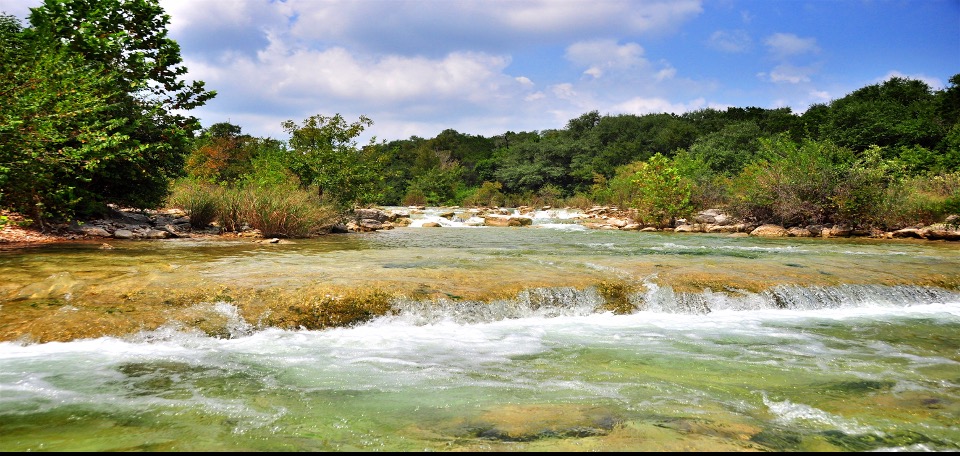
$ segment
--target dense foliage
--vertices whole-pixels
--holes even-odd
[[[203,88],[203,82],[186,83],[178,44],[166,36],[169,19],[156,0],[45,0],[42,6],[30,10],[29,27],[23,27],[15,17],[4,15],[0,21],[0,72],[0,196],[0,205],[26,214],[40,222],[53,218],[70,218],[103,210],[107,203],[145,208],[161,206],[168,194],[169,180],[182,174],[184,157],[189,152],[194,133],[200,129],[197,119],[179,114],[203,104],[216,94]]]

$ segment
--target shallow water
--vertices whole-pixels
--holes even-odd
[[[709,235],[586,230],[559,213],[523,228],[481,228],[453,222],[442,228],[408,228],[274,244],[245,241],[111,241],[114,249],[102,250],[95,244],[0,251],[0,331],[7,335],[0,344],[0,447],[8,451],[421,451],[593,451],[785,451],[960,451],[960,294],[960,245],[934,242],[816,239],[763,239]],[[251,321],[241,303],[226,299],[182,304],[155,304],[150,297],[184,293],[202,287],[308,290],[319,285],[350,289],[382,288],[394,292],[392,313],[352,327],[315,330],[268,328]],[[226,329],[207,333],[173,321],[130,331],[110,332],[152,305],[194,311]],[[17,330],[41,326],[77,326],[78,315],[97,336],[43,344]],[[635,310],[623,315],[605,310],[601,283],[617,282]]]

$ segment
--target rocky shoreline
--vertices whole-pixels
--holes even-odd
[[[24,246],[55,243],[94,242],[116,239],[225,238],[248,238],[255,242],[283,243],[288,241],[276,238],[265,239],[259,231],[248,228],[238,232],[222,232],[216,225],[198,229],[191,227],[189,215],[180,209],[140,210],[113,209],[107,217],[49,227],[45,231],[20,226],[18,217],[14,214],[4,214],[11,220],[0,231],[0,246]],[[943,223],[927,226],[912,226],[893,231],[857,230],[841,226],[814,225],[785,227],[773,224],[751,224],[730,216],[717,209],[702,210],[690,220],[682,219],[676,221],[672,227],[659,228],[635,223],[631,211],[608,207],[594,207],[583,211],[575,216],[576,222],[589,229],[635,231],[669,231],[681,233],[720,233],[737,236],[782,237],[816,237],[829,238],[862,237],[884,239],[912,239],[936,241],[960,241],[960,217],[953,215]],[[533,225],[533,214],[538,211],[549,211],[551,207],[534,208],[523,206],[515,209],[497,208],[443,208],[437,213],[438,217],[472,226],[524,227]],[[327,233],[363,233],[409,226],[414,214],[423,214],[424,207],[412,206],[406,209],[390,210],[375,208],[356,209],[353,219],[329,227]],[[426,222],[420,225],[425,228],[442,227],[442,223]]]

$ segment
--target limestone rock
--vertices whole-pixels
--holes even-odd
[[[756,228],[752,231],[750,233],[751,236],[765,237],[787,237],[790,235],[788,230],[783,227],[779,225],[771,224],[765,224]]]

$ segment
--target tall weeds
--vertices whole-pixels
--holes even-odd
[[[196,229],[203,229],[216,220],[220,207],[219,196],[220,190],[218,186],[189,179],[185,179],[174,182],[171,195],[168,200],[168,205],[185,210],[189,214],[191,226]]]
[[[195,228],[204,228],[214,221],[219,222],[222,231],[231,232],[240,231],[245,225],[260,231],[264,237],[305,237],[316,234],[324,227],[333,223],[337,215],[334,210],[320,202],[315,192],[303,189],[291,184],[264,186],[225,187],[189,180],[184,180],[176,183],[169,201],[170,206],[182,208],[190,215],[191,225]]]

